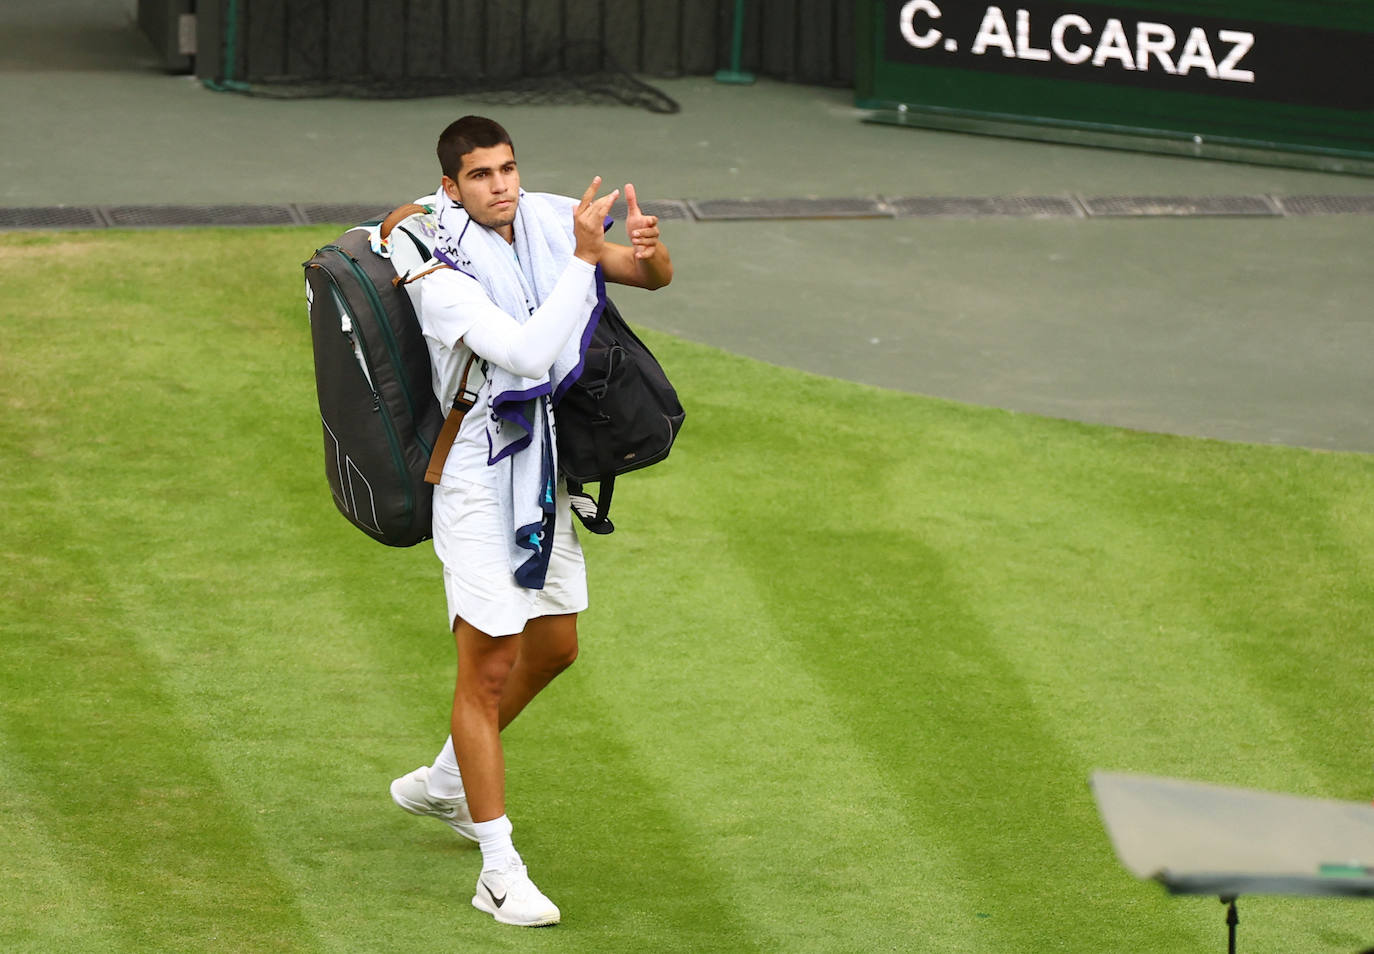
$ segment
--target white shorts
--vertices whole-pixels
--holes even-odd
[[[544,589],[534,591],[517,585],[510,565],[509,549],[505,542],[511,531],[501,526],[499,502],[495,488],[464,480],[457,486],[435,486],[433,498],[433,535],[435,552],[442,561],[450,629],[459,617],[488,636],[504,636],[522,632],[530,618],[583,612],[589,606],[584,557],[573,524],[566,487],[561,480],[558,485],[556,526]]]

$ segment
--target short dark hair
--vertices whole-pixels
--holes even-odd
[[[485,117],[469,115],[452,122],[442,133],[438,141],[436,152],[444,175],[456,180],[462,165],[462,157],[480,148],[490,148],[503,144],[511,146],[513,155],[513,144],[507,131],[495,121]]]

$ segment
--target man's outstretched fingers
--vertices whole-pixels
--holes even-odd
[[[574,254],[591,264],[597,264],[604,246],[605,222],[606,215],[619,193],[618,189],[606,196],[592,199],[593,191],[601,180],[598,176],[575,211],[573,217],[575,244]]]
[[[604,219],[616,199],[620,195],[620,190],[616,189],[610,193],[596,200],[591,207],[593,212],[604,221]]]
[[[579,212],[590,204],[594,198],[597,190],[602,181],[601,176],[595,176],[588,188],[584,193],[578,207]]]
[[[576,220],[583,220],[589,229],[595,225],[604,225],[604,220],[611,206],[619,194],[618,188],[605,196],[594,199],[586,195],[573,214]],[[593,182],[594,189],[597,182]]]

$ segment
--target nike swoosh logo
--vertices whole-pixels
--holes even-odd
[[[493,902],[498,909],[502,907],[508,895],[504,895],[499,898],[496,897],[489,885],[485,882],[483,882],[483,886],[487,891]]]

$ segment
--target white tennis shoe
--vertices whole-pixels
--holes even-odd
[[[445,822],[461,836],[474,842],[478,840],[465,798],[443,799],[430,795],[427,785],[429,767],[423,766],[395,780],[390,785],[391,796],[398,806],[413,814],[433,817]]]
[[[472,901],[474,907],[493,916],[499,922],[516,926],[537,927],[558,924],[561,917],[559,909],[535,886],[528,876],[526,866],[518,863],[503,870],[483,870],[479,876]]]

